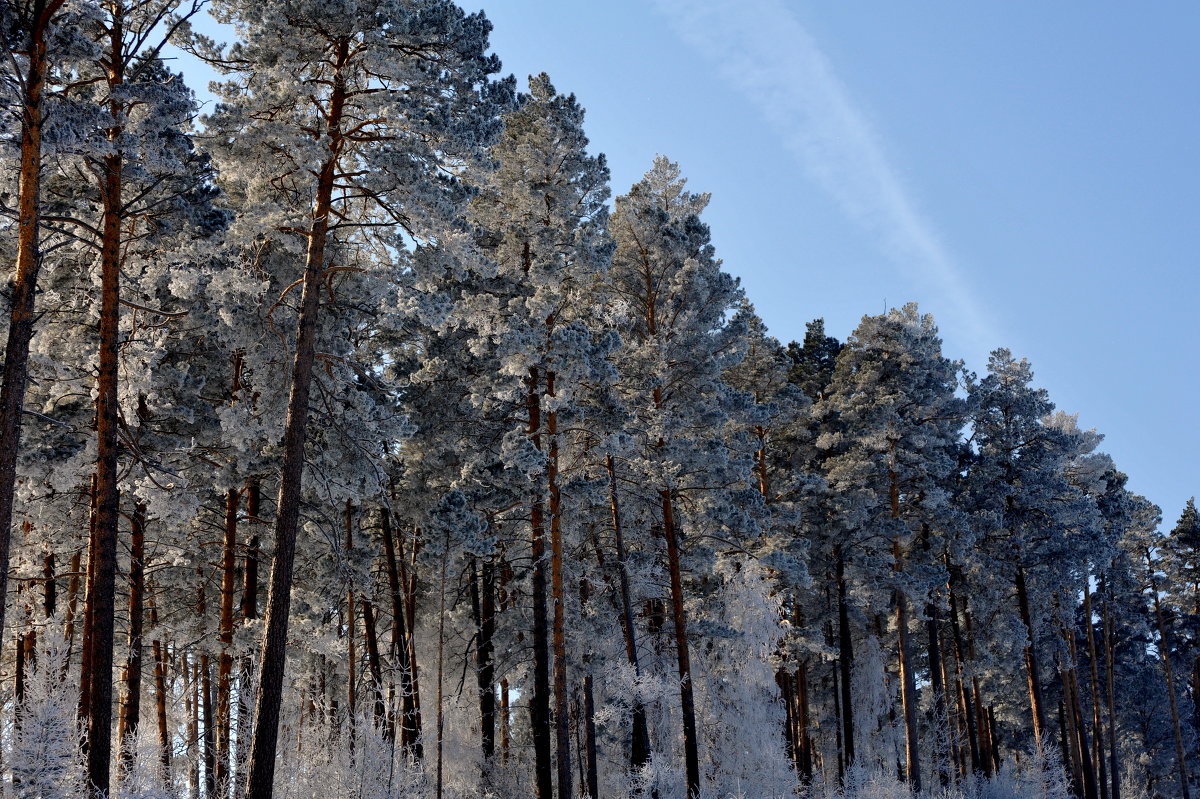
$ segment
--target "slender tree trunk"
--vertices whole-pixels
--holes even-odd
[[[390,509],[386,506],[381,509],[381,534],[385,558],[385,566],[388,578],[393,620],[391,638],[391,651],[399,666],[401,699],[401,744],[407,751],[416,741],[418,730],[413,726],[412,719],[413,674],[407,641],[404,590],[406,583],[402,578],[402,558],[398,559],[393,533]]]
[[[353,749],[355,734],[355,724],[357,708],[357,667],[356,616],[357,606],[352,576],[347,587],[345,612],[347,659],[347,705],[351,748]],[[344,543],[347,562],[351,560],[353,548],[353,517],[354,509],[351,500],[347,499],[344,510]]]
[[[620,592],[622,630],[625,641],[626,656],[638,679],[641,675],[636,637],[636,629],[632,607],[632,598],[629,580],[614,460],[610,452],[606,457],[606,468],[608,473],[610,506]],[[631,715],[631,767],[636,770],[641,768],[650,760],[650,742],[645,708],[639,696],[634,695]]]
[[[203,741],[203,753],[206,797],[215,797],[218,789],[216,770],[216,746],[215,723],[213,704],[213,690],[209,655],[200,655],[200,675],[201,711],[204,728]]]
[[[54,552],[45,552],[43,556],[43,609],[46,620],[53,618],[56,613],[57,603],[57,583],[55,577],[56,564]]]
[[[895,593],[896,621],[898,640],[898,659],[901,695],[901,706],[905,729],[905,775],[912,792],[919,793],[922,789],[922,783],[917,728],[917,706],[915,677],[908,632],[908,600],[903,590],[897,589]],[[903,563],[899,541],[893,541],[894,570],[903,573]],[[893,518],[899,516],[894,507]]]
[[[585,739],[584,744],[586,759],[586,782],[588,799],[595,799],[599,796],[598,785],[598,765],[597,732],[595,717],[595,705],[593,681],[593,675],[589,673],[583,677],[584,711],[584,725]]]
[[[974,699],[971,695],[973,691],[968,686],[965,664],[966,649],[959,617],[958,602],[953,577],[948,585],[951,628],[954,644],[956,667],[956,678],[960,687],[959,700],[963,708],[966,721],[967,738],[970,750],[972,772],[983,770],[990,771],[982,762],[977,713]]]
[[[1093,767],[1097,774],[1099,794],[1106,799],[1109,795],[1104,749],[1101,714],[1101,695],[1099,677],[1098,649],[1095,638],[1089,573],[1084,575],[1083,586],[1084,603],[1083,604],[1090,671],[1090,683],[1093,739],[1092,756]]]
[[[247,799],[271,799],[278,737],[279,710],[282,695],[295,549],[299,522],[305,442],[318,323],[320,294],[325,270],[325,256],[336,171],[343,141],[341,127],[347,92],[342,71],[350,57],[348,40],[339,44],[333,69],[331,98],[325,115],[329,154],[319,172],[308,242],[285,429],[275,529],[276,551],[271,573],[254,716],[254,730],[247,780]]]
[[[200,735],[199,667],[196,657],[192,655],[190,670],[190,692],[185,685],[186,708],[188,719],[188,735],[187,744],[189,760],[189,782],[191,790],[190,797],[200,797],[200,776],[202,757],[199,753],[201,744]],[[187,670],[188,656],[181,655],[185,670]]]
[[[1115,649],[1110,602],[1111,593],[1106,584],[1106,579],[1101,577],[1101,591],[1105,597],[1103,611],[1103,629],[1105,657],[1107,713],[1109,722],[1109,770],[1111,790],[1111,799],[1120,799],[1120,779],[1118,757],[1118,747],[1116,730],[1115,693]]]
[[[940,613],[935,603],[931,602],[926,604],[928,647],[928,664],[933,694],[933,723],[941,727],[948,741],[952,740],[951,732],[947,710],[945,674],[940,642]],[[947,760],[949,752],[935,752],[939,782],[943,788],[950,784],[950,765]]]
[[[848,587],[845,572],[845,559],[843,551],[840,546],[835,550],[839,632],[839,652],[841,725],[844,755],[843,769],[849,769],[855,760],[853,709],[851,687],[851,668],[853,660],[853,647],[849,619]]]
[[[63,5],[63,0],[33,0],[27,18],[29,39],[22,85],[20,165],[18,180],[17,250],[0,394],[0,643],[4,638],[4,598],[7,594],[17,462],[20,447],[21,419],[28,377],[28,359],[35,319],[35,295],[42,261],[39,238],[41,221],[40,198],[42,154],[43,98],[48,67],[47,34],[53,19]]]
[[[152,648],[154,663],[155,695],[155,704],[161,774],[163,784],[170,784],[171,745],[167,719],[167,688],[166,684],[168,664],[166,647],[156,635],[152,642]],[[152,591],[148,593],[148,603],[151,626],[157,633],[158,627],[158,614]]]
[[[1028,638],[1024,649],[1028,689],[1035,742],[1039,747],[1043,747],[1046,727],[1046,719],[1036,648],[1036,642],[1025,577],[1024,567],[1018,567],[1016,574],[1016,588],[1020,615]]]
[[[143,665],[143,624],[145,588],[144,576],[145,566],[144,530],[146,517],[146,505],[138,502],[131,523],[131,552],[129,576],[129,607],[128,650],[124,673],[126,689],[120,712],[118,727],[118,738],[124,764],[131,765],[134,752],[134,743],[132,739],[136,734],[140,721],[142,669]]]
[[[220,594],[220,614],[218,632],[218,641],[220,645],[216,710],[216,737],[217,741],[216,764],[216,781],[223,796],[227,794],[230,786],[231,760],[232,688],[233,664],[232,648],[234,595],[236,588],[236,558],[238,518],[240,499],[240,491],[230,488],[226,494]]]
[[[247,621],[258,618],[258,572],[262,555],[258,536],[254,531],[263,523],[260,515],[261,507],[261,484],[257,478],[252,478],[246,484],[246,520],[251,534],[244,549],[240,610],[242,619]],[[252,678],[254,667],[253,655],[245,654],[239,660],[237,730],[237,751],[233,758],[236,770],[233,780],[233,790],[236,794],[246,782],[246,769],[248,765],[248,750],[253,735],[251,715],[255,699]]]
[[[671,591],[671,597],[680,687],[688,799],[697,799],[701,794],[698,749],[698,737],[695,714],[694,697],[681,575],[681,557],[670,489],[662,489],[660,493],[664,534],[666,538]]]
[[[97,484],[96,473],[90,474],[89,534],[88,559],[85,583],[85,592],[80,664],[79,717],[82,725],[86,728],[91,706],[92,664],[94,651],[92,645],[95,568],[97,544]],[[85,738],[84,746],[88,745]]]
[[[475,558],[471,562],[471,575],[472,607],[477,634],[476,657],[477,690],[480,709],[480,740],[482,757],[481,778],[485,785],[489,784],[495,749],[495,693],[493,660],[495,624],[494,579],[494,566],[490,557],[482,561],[482,580],[478,572]]]
[[[387,710],[383,690],[383,679],[381,653],[379,648],[376,624],[376,614],[372,603],[365,597],[360,600],[363,617],[364,641],[367,652],[368,668],[374,690],[375,701],[373,708],[373,718],[375,727],[387,735]]]
[[[533,614],[534,684],[529,706],[532,738],[534,747],[536,795],[538,799],[552,799],[553,777],[550,731],[550,687],[549,640],[546,607],[547,583],[545,567],[545,536],[544,509],[542,489],[538,486],[532,499],[530,508],[533,570],[531,582]],[[527,380],[528,435],[536,448],[542,450],[540,397],[538,390],[540,383],[539,370],[533,367]]]
[[[1146,549],[1145,556],[1147,565],[1149,581],[1160,639],[1158,648],[1166,682],[1180,783],[1180,796],[1184,799],[1190,799],[1190,792],[1187,765],[1184,749],[1180,716],[1176,697],[1172,665],[1170,659],[1170,641],[1154,574],[1154,567],[1150,552]]]
[[[422,715],[420,696],[419,668],[415,643],[415,626],[417,595],[417,584],[416,565],[420,542],[420,528],[414,528],[412,545],[406,566],[402,537],[399,555],[400,576],[404,590],[404,613],[406,625],[404,645],[409,669],[402,674],[402,687],[408,679],[408,690],[403,691],[402,704],[404,720],[402,741],[407,742],[409,751],[417,761],[423,760]]]
[[[809,690],[808,661],[804,660],[799,663],[795,678],[796,692],[796,722],[798,730],[797,737],[800,775],[806,783],[811,781],[813,774],[812,742],[809,733]]]
[[[64,635],[66,651],[62,667],[64,680],[69,666],[74,645],[75,629],[75,624],[81,580],[82,554],[80,550],[76,550],[73,554],[70,563],[70,576],[68,580],[67,599],[67,607],[64,620]]]
[[[547,479],[550,502],[551,566],[551,592],[554,611],[552,639],[554,658],[554,686],[557,771],[559,797],[573,796],[570,755],[569,698],[567,687],[567,668],[565,646],[565,591],[563,573],[563,547],[561,494],[558,482],[559,458],[557,411],[551,410],[545,415],[548,441]],[[556,395],[556,374],[549,370],[546,374],[546,395],[552,402]]]

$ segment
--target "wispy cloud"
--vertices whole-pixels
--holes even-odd
[[[936,310],[979,347],[990,348],[999,338],[937,235],[915,206],[868,121],[856,107],[815,40],[780,0],[655,0],[683,40],[710,60],[721,75],[753,104],[813,180],[835,200],[847,215],[877,238],[882,251],[898,265],[913,270],[917,278],[938,294],[929,310]]]

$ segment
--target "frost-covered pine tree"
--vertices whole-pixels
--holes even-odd
[[[957,522],[948,501],[949,482],[957,464],[956,452],[964,418],[964,403],[956,394],[960,365],[944,357],[932,316],[919,314],[915,303],[883,315],[865,317],[839,355],[827,397],[819,405],[819,414],[836,417],[840,428],[823,434],[817,443],[829,452],[825,473],[830,486],[841,493],[840,504],[858,565],[892,588],[901,707],[905,741],[905,777],[914,791],[922,789],[916,685],[917,656],[910,642],[911,604],[934,606],[934,594],[946,580],[940,555]],[[877,613],[888,604],[888,598],[876,596],[872,600]],[[936,662],[931,664],[931,680],[941,681]],[[930,656],[934,657],[936,639],[931,637]]]
[[[249,797],[271,796],[294,564],[314,371],[322,332],[321,295],[325,288],[359,273],[386,280],[406,267],[413,242],[428,242],[443,234],[461,193],[456,168],[488,134],[491,114],[483,97],[488,76],[499,64],[485,54],[490,25],[482,15],[466,15],[454,4],[440,0],[406,3],[383,0],[346,5],[317,2],[260,3],[232,0],[215,5],[215,16],[237,29],[240,40],[223,54],[197,38],[197,46],[230,75],[220,107],[208,123],[224,185],[239,209],[243,226],[239,245],[244,253],[263,252],[280,272],[278,305],[289,305],[291,289],[298,289],[286,419],[282,431],[274,556],[261,653],[252,750],[247,779]]]

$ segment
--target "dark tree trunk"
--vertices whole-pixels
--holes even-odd
[[[665,489],[660,491],[664,535],[666,539],[671,592],[671,599],[680,686],[687,788],[688,799],[697,799],[700,795],[700,776],[698,752],[698,735],[695,716],[694,697],[682,583],[680,546],[674,515],[673,503],[670,490]]]
[[[636,629],[632,607],[632,599],[628,573],[614,459],[611,454],[606,454],[606,468],[608,473],[610,506],[620,592],[622,630],[625,641],[626,656],[634,671],[635,677],[641,676],[636,637]],[[634,696],[631,716],[631,754],[630,761],[632,769],[641,769],[650,759],[650,742],[645,708],[639,697]]]
[[[1103,611],[1103,630],[1105,657],[1107,713],[1109,722],[1109,770],[1111,789],[1111,799],[1120,799],[1120,780],[1118,758],[1118,748],[1116,731],[1115,694],[1115,650],[1110,603],[1112,593],[1107,587],[1105,578],[1101,577],[1101,591],[1105,597]]]
[[[855,760],[853,709],[851,687],[851,668],[853,660],[853,647],[849,619],[848,587],[845,572],[845,558],[842,550],[840,546],[835,551],[839,631],[840,708],[842,736],[844,757],[843,770],[849,768]]]
[[[218,640],[221,649],[218,664],[218,677],[216,711],[216,737],[217,741],[216,764],[216,781],[224,796],[228,792],[231,772],[231,741],[233,656],[230,650],[232,646],[234,596],[236,588],[236,563],[237,533],[240,492],[236,489],[229,489],[226,494],[220,594],[220,614],[218,632]]]
[[[550,505],[551,571],[551,591],[553,606],[553,622],[552,641],[554,658],[553,681],[555,708],[554,718],[556,735],[557,781],[559,798],[573,796],[570,750],[569,702],[565,645],[565,591],[563,573],[563,545],[561,495],[558,481],[559,455],[557,412],[552,410],[545,415],[548,440],[547,481]],[[556,395],[556,374],[549,370],[546,375],[546,396],[552,400]]]
[[[533,613],[534,684],[529,706],[532,739],[534,747],[536,796],[540,799],[552,799],[553,783],[553,769],[551,752],[549,634],[546,609],[547,585],[545,562],[546,551],[543,495],[540,486],[532,498],[530,511],[533,571],[531,582]],[[535,447],[541,449],[541,417],[539,389],[540,379],[538,369],[530,369],[527,394],[528,434]]]
[[[124,673],[126,689],[118,724],[118,740],[122,750],[122,760],[126,766],[131,765],[134,752],[134,743],[128,738],[135,737],[140,721],[142,672],[143,662],[143,626],[145,585],[144,581],[145,567],[144,530],[146,515],[146,506],[140,502],[135,509],[131,525],[131,554],[129,576],[129,607],[128,650]]]
[[[1028,639],[1024,649],[1028,689],[1035,742],[1039,747],[1043,746],[1046,727],[1046,718],[1036,648],[1036,642],[1023,567],[1018,567],[1016,574],[1016,586],[1020,614]]]
[[[283,443],[283,460],[276,511],[275,556],[271,573],[254,716],[254,730],[247,779],[247,799],[271,799],[278,738],[279,709],[281,704],[296,540],[298,532],[306,433],[319,313],[319,301],[325,270],[326,251],[335,175],[343,141],[341,129],[346,93],[342,71],[350,57],[348,41],[338,45],[328,110],[325,114],[330,155],[320,169],[310,226],[288,406]]]

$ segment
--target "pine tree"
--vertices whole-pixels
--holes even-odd
[[[914,791],[922,788],[918,735],[915,654],[909,640],[912,601],[924,606],[945,579],[943,566],[936,554],[945,546],[940,541],[955,525],[948,503],[949,480],[956,466],[955,452],[964,417],[963,401],[955,396],[959,365],[943,357],[934,321],[911,304],[882,316],[865,317],[838,357],[828,397],[819,404],[820,414],[837,417],[841,430],[824,433],[818,443],[830,452],[826,474],[831,486],[841,492],[842,511],[853,534],[854,557],[881,578],[880,566],[890,557],[903,723],[906,743],[905,777]]]

